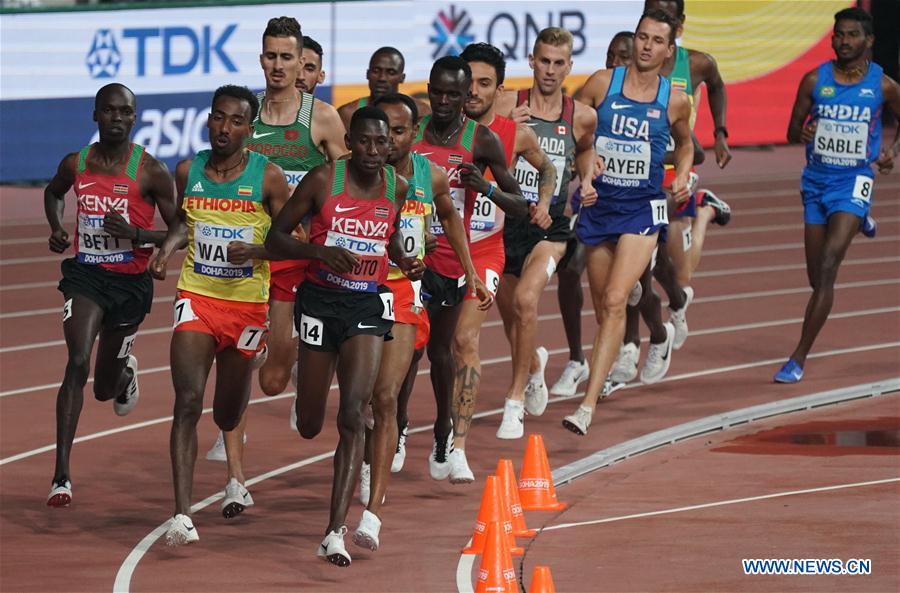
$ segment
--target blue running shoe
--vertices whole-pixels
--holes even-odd
[[[783,383],[790,384],[799,382],[802,378],[804,372],[802,367],[792,359],[789,359],[774,376],[774,381],[777,383]]]
[[[877,222],[872,216],[867,214],[863,219],[860,224],[860,232],[865,236],[869,238],[873,238],[876,236],[877,228]]]

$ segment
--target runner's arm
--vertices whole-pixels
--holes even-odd
[[[898,83],[887,76],[883,76],[882,81],[882,94],[885,103],[893,112],[896,119],[900,119],[900,86]],[[876,163],[880,173],[885,174],[889,173],[893,168],[894,160],[900,152],[900,127],[896,130],[893,143],[888,147],[883,147]]]
[[[810,121],[808,125],[804,125],[810,114],[813,102],[812,96],[817,82],[817,71],[813,70],[805,75],[800,83],[792,110],[787,132],[787,141],[792,144],[801,143],[807,143],[812,140],[816,124],[815,120]]]
[[[192,160],[182,160],[176,167],[175,177],[176,195],[176,206],[174,216],[168,226],[167,232],[154,260],[150,263],[150,272],[157,280],[165,280],[168,260],[175,250],[185,247],[187,243],[187,233],[186,216],[183,207],[184,193]]]
[[[693,164],[695,167],[701,164],[705,161],[705,154],[702,146],[693,131],[691,131],[691,137],[694,148],[694,155]],[[665,152],[663,164],[668,165],[675,165],[675,158],[673,150]]]
[[[597,192],[593,187],[592,181],[603,172],[603,160],[596,152],[594,138],[597,125],[597,114],[596,110],[584,104],[575,102],[575,140],[576,144],[575,171],[581,182],[582,195],[588,194],[589,198]]]
[[[726,130],[727,91],[716,62],[712,56],[706,53],[695,51],[690,51],[691,70],[696,69],[701,76],[694,86],[696,88],[702,82],[706,84],[708,92],[708,100],[715,131],[714,148],[717,163],[720,168],[724,168],[732,158],[727,142]]]
[[[483,179],[482,172],[479,167],[472,164],[463,163],[460,167],[462,180],[467,186],[480,192],[490,199],[508,215],[515,218],[525,218],[529,216],[529,207],[527,201],[523,198],[518,184],[507,168],[507,160],[502,144],[496,134],[485,126],[478,126],[476,134],[473,156],[474,162],[491,170],[498,187],[492,190],[492,185]]]
[[[141,195],[150,198],[155,204],[168,228],[176,219],[175,183],[165,164],[145,153],[141,174]],[[161,230],[139,230],[137,226],[128,224],[121,216],[114,212],[108,212],[104,218],[104,227],[110,235],[131,240],[140,245],[150,243],[158,247],[161,246],[167,235],[167,231]],[[115,232],[116,223],[111,219],[118,218],[120,228],[119,233]]]
[[[690,123],[691,109],[687,95],[680,91],[672,92],[669,108],[670,126],[671,134],[675,143],[675,179],[672,184],[672,195],[676,202],[681,203],[689,198],[688,181],[693,159],[693,145],[690,135]]]
[[[262,194],[263,205],[273,219],[281,210],[288,198],[290,191],[285,178],[283,170],[276,163],[268,162],[264,171]],[[252,244],[240,241],[230,241],[227,247],[227,256],[230,263],[239,265],[249,260],[276,260],[280,259],[266,249],[264,244]]]
[[[63,227],[62,223],[65,205],[65,195],[74,184],[78,153],[71,153],[62,159],[54,176],[44,190],[44,204],[45,214],[51,230],[51,234],[48,241],[50,250],[57,253],[62,253],[72,244],[68,239],[68,234]]]
[[[557,181],[557,174],[556,169],[548,157],[540,147],[539,141],[533,129],[523,124],[518,124],[516,128],[515,153],[522,157],[538,171],[538,200],[531,213],[531,222],[544,229],[548,229],[552,221],[548,211],[553,199]]]
[[[589,106],[594,109],[601,105],[605,97],[611,80],[612,70],[597,70],[588,79],[575,100]]]
[[[310,132],[314,144],[332,161],[338,160],[349,152],[346,147],[345,138],[346,131],[341,117],[334,107],[316,98],[314,105],[314,114]]]

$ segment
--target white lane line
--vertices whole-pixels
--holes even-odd
[[[755,226],[741,227],[725,230],[716,230],[715,234],[710,234],[710,236],[720,236],[742,234],[748,234],[777,231],[792,230],[801,232],[803,228],[796,224],[780,224],[778,225]],[[900,221],[900,216],[894,216],[892,217],[881,217],[877,219],[878,223],[892,223]],[[860,240],[864,242],[865,238]]]
[[[746,217],[790,213],[799,213],[804,210],[797,200],[798,205],[794,206],[781,206],[769,208],[741,208],[733,211],[732,214],[734,220],[742,220]],[[870,213],[875,210],[896,209],[898,203],[894,202],[878,202],[870,206]],[[795,224],[795,228],[802,229],[802,222],[799,218]],[[731,227],[727,230],[717,230],[714,232],[725,234],[729,232]],[[712,224],[710,228],[716,228]],[[877,216],[876,219],[881,220]]]
[[[65,340],[53,340],[42,342],[25,344],[0,348],[0,354],[29,350],[61,346],[65,346]],[[163,327],[144,329],[140,329],[138,333],[139,337],[164,333],[172,331],[171,324]]]
[[[16,239],[6,239],[0,240],[0,247],[21,245],[28,244],[48,244],[48,236],[44,236],[40,237],[28,237]]]
[[[703,257],[723,255],[736,255],[774,251],[780,251],[798,249],[803,249],[804,245],[801,241],[792,243],[772,244],[748,247],[723,248],[715,249],[703,249]],[[877,236],[873,238],[858,242],[857,245],[862,245],[889,242],[895,242],[900,240],[900,236],[895,235],[889,236]]]
[[[61,255],[53,255],[49,256],[44,256],[30,257],[16,258],[0,259],[0,266],[15,265],[39,263],[52,262],[60,262],[67,256]]]
[[[57,314],[62,315],[62,305],[56,307],[19,311],[3,313],[0,313],[0,319],[8,319],[28,317],[26,318],[42,315]],[[162,302],[174,302],[175,298],[175,294],[154,297],[151,303],[156,304]]]
[[[593,525],[678,513],[765,500],[800,495],[834,491],[838,490],[900,482],[900,477],[861,482],[847,483],[799,490],[787,491],[741,498],[724,500],[660,510],[579,522],[566,523],[542,528],[541,532]]]
[[[56,281],[52,281],[30,282],[14,284],[5,284],[0,287],[0,292],[18,290],[24,290],[28,289],[56,287],[58,284],[58,280]]]

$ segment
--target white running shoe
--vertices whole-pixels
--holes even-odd
[[[507,398],[505,401],[502,421],[496,433],[496,437],[500,439],[517,439],[522,437],[524,433],[524,402],[513,400]]]
[[[126,389],[124,394],[115,399],[113,405],[115,414],[119,416],[125,416],[131,412],[138,402],[139,398],[138,371],[138,362],[135,356],[129,355],[125,366],[133,371],[133,376]]]
[[[673,347],[676,351],[681,348],[688,337],[689,333],[688,326],[686,319],[686,312],[694,297],[694,290],[690,287],[684,287],[684,291],[686,298],[684,306],[678,310],[669,309],[669,321],[674,327],[674,334]]]
[[[451,484],[464,484],[474,482],[474,475],[468,464],[466,455],[464,449],[454,449],[450,454],[448,459],[450,467],[449,480]]]
[[[639,280],[635,284],[629,294],[627,304],[629,306],[634,307],[638,305],[643,295],[643,288]]]
[[[225,448],[223,431],[219,430],[216,441],[206,454],[206,459],[210,461],[227,462],[227,453]],[[247,434],[244,432],[243,439],[242,439],[245,445],[247,441]]]
[[[579,384],[589,378],[589,367],[586,361],[581,362],[573,360],[569,360],[559,379],[550,390],[550,393],[557,396],[573,396],[576,394]]]
[[[359,499],[363,506],[367,506],[370,498],[371,476],[371,465],[363,460],[361,467],[359,483]]]
[[[651,384],[659,381],[664,378],[669,368],[671,361],[675,331],[672,323],[666,323],[664,326],[666,330],[667,337],[666,341],[660,344],[650,344],[645,362],[640,375],[641,381],[646,384]]]
[[[54,481],[51,486],[51,490],[48,495],[46,505],[52,507],[67,507],[71,504],[72,496],[71,482],[67,480],[63,480],[59,481]]]
[[[528,413],[535,416],[539,416],[543,414],[548,402],[549,393],[545,381],[545,369],[549,358],[549,354],[545,347],[540,346],[535,350],[539,360],[539,370],[530,376],[525,391],[525,408]]]
[[[373,551],[377,551],[379,547],[379,535],[382,522],[374,513],[364,510],[359,524],[352,537],[353,543],[358,546]]]
[[[267,359],[268,353],[268,348],[265,344],[262,349],[254,354],[252,365],[252,369],[256,370],[262,367],[265,363]]]
[[[408,426],[403,426],[400,430],[398,444],[395,454],[392,461],[391,470],[392,473],[397,473],[401,471],[405,462],[406,452],[405,443],[407,438]]]
[[[605,382],[602,390],[600,396],[602,400],[606,398],[613,393],[625,387],[626,385],[625,383],[613,381],[609,375]]]
[[[343,538],[348,530],[346,526],[342,526],[339,530],[328,533],[320,545],[317,551],[317,556],[326,561],[341,567],[345,567],[349,566],[351,562],[351,558],[344,545]]]
[[[562,422],[563,426],[574,433],[582,436],[586,435],[591,424],[593,409],[583,405],[579,405],[574,414],[565,417]]]
[[[453,431],[451,430],[443,444],[435,440],[431,454],[429,456],[429,468],[431,477],[435,480],[444,480],[449,476],[451,468],[448,458],[453,449],[452,440],[453,442]]]
[[[245,508],[253,506],[254,502],[249,492],[245,486],[238,482],[236,478],[232,477],[229,481],[225,488],[225,497],[220,506],[224,518],[229,519],[234,517],[243,512]]]
[[[612,369],[610,377],[614,383],[627,383],[635,379],[638,374],[638,363],[640,356],[640,350],[639,345],[628,342],[621,347],[616,361]]]
[[[179,546],[193,543],[199,540],[199,535],[189,516],[182,514],[176,514],[170,521],[165,537],[167,546]]]

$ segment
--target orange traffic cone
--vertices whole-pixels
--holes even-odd
[[[479,568],[477,581],[474,593],[516,593],[520,592],[512,559],[502,524],[498,522],[492,522],[487,527],[486,545]]]
[[[498,461],[497,472],[497,476],[500,483],[500,491],[503,504],[509,508],[511,514],[512,526],[512,532],[515,537],[533,537],[538,531],[527,528],[516,482],[512,461],[507,459],[502,459]]]
[[[531,434],[528,441],[518,484],[521,503],[524,510],[546,510],[557,511],[567,508],[566,504],[558,501],[553,484],[549,463],[541,435]]]
[[[549,566],[535,566],[533,573],[529,593],[556,593],[555,587],[552,578],[551,572]]]
[[[487,534],[487,527],[493,522],[499,523],[507,537],[507,547],[512,555],[523,555],[524,548],[517,546],[512,531],[511,517],[508,511],[504,512],[504,508],[501,500],[498,480],[496,476],[491,475],[486,478],[484,491],[472,538],[472,544],[463,550],[463,554],[480,554],[484,553]]]

